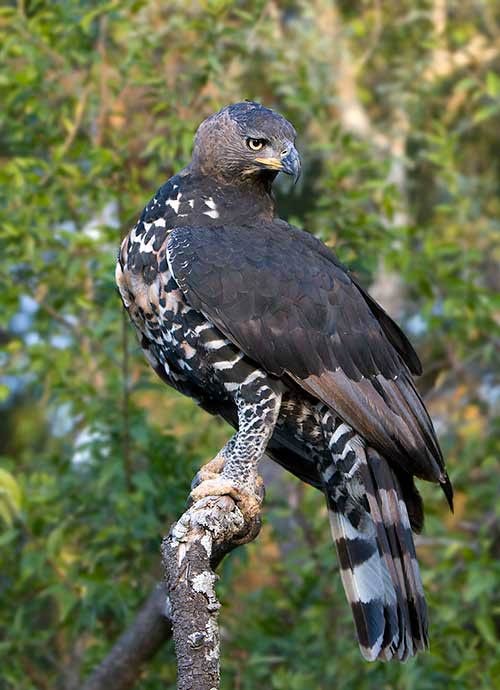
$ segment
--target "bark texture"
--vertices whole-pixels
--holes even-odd
[[[198,501],[184,513],[178,522],[174,524],[162,545],[162,551],[170,602],[170,611],[178,668],[177,690],[218,690],[220,683],[220,645],[218,619],[219,604],[215,591],[216,576],[213,568],[232,549],[255,538],[260,530],[260,516],[245,515],[230,496],[209,497]]]

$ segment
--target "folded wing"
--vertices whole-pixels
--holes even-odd
[[[412,381],[411,372],[419,373],[421,369],[418,357],[404,334],[375,301],[365,293],[327,247],[309,234],[278,221],[258,229],[242,227],[176,228],[170,234],[167,245],[167,256],[172,273],[189,303],[204,314],[261,367],[277,377],[287,377],[333,409],[384,457],[410,474],[441,484],[451,504],[452,494],[430,417]]]

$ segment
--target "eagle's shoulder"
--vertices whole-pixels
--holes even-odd
[[[189,185],[189,169],[185,169],[167,180],[157,191],[145,207],[141,215],[139,222],[148,223],[152,223],[161,218],[166,219],[179,213],[181,202],[186,189]]]

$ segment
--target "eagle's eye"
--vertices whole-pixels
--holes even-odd
[[[264,139],[258,138],[247,138],[246,142],[248,147],[252,150],[254,151],[258,151],[262,149],[267,143],[268,142]]]

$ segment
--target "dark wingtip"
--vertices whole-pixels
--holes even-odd
[[[413,350],[409,363],[410,371],[415,375],[420,377],[423,373],[423,367],[421,362],[415,350]]]
[[[454,512],[453,497],[453,488],[450,480],[447,474],[445,472],[440,479],[440,484],[443,491],[447,500],[449,507],[452,513]]]

